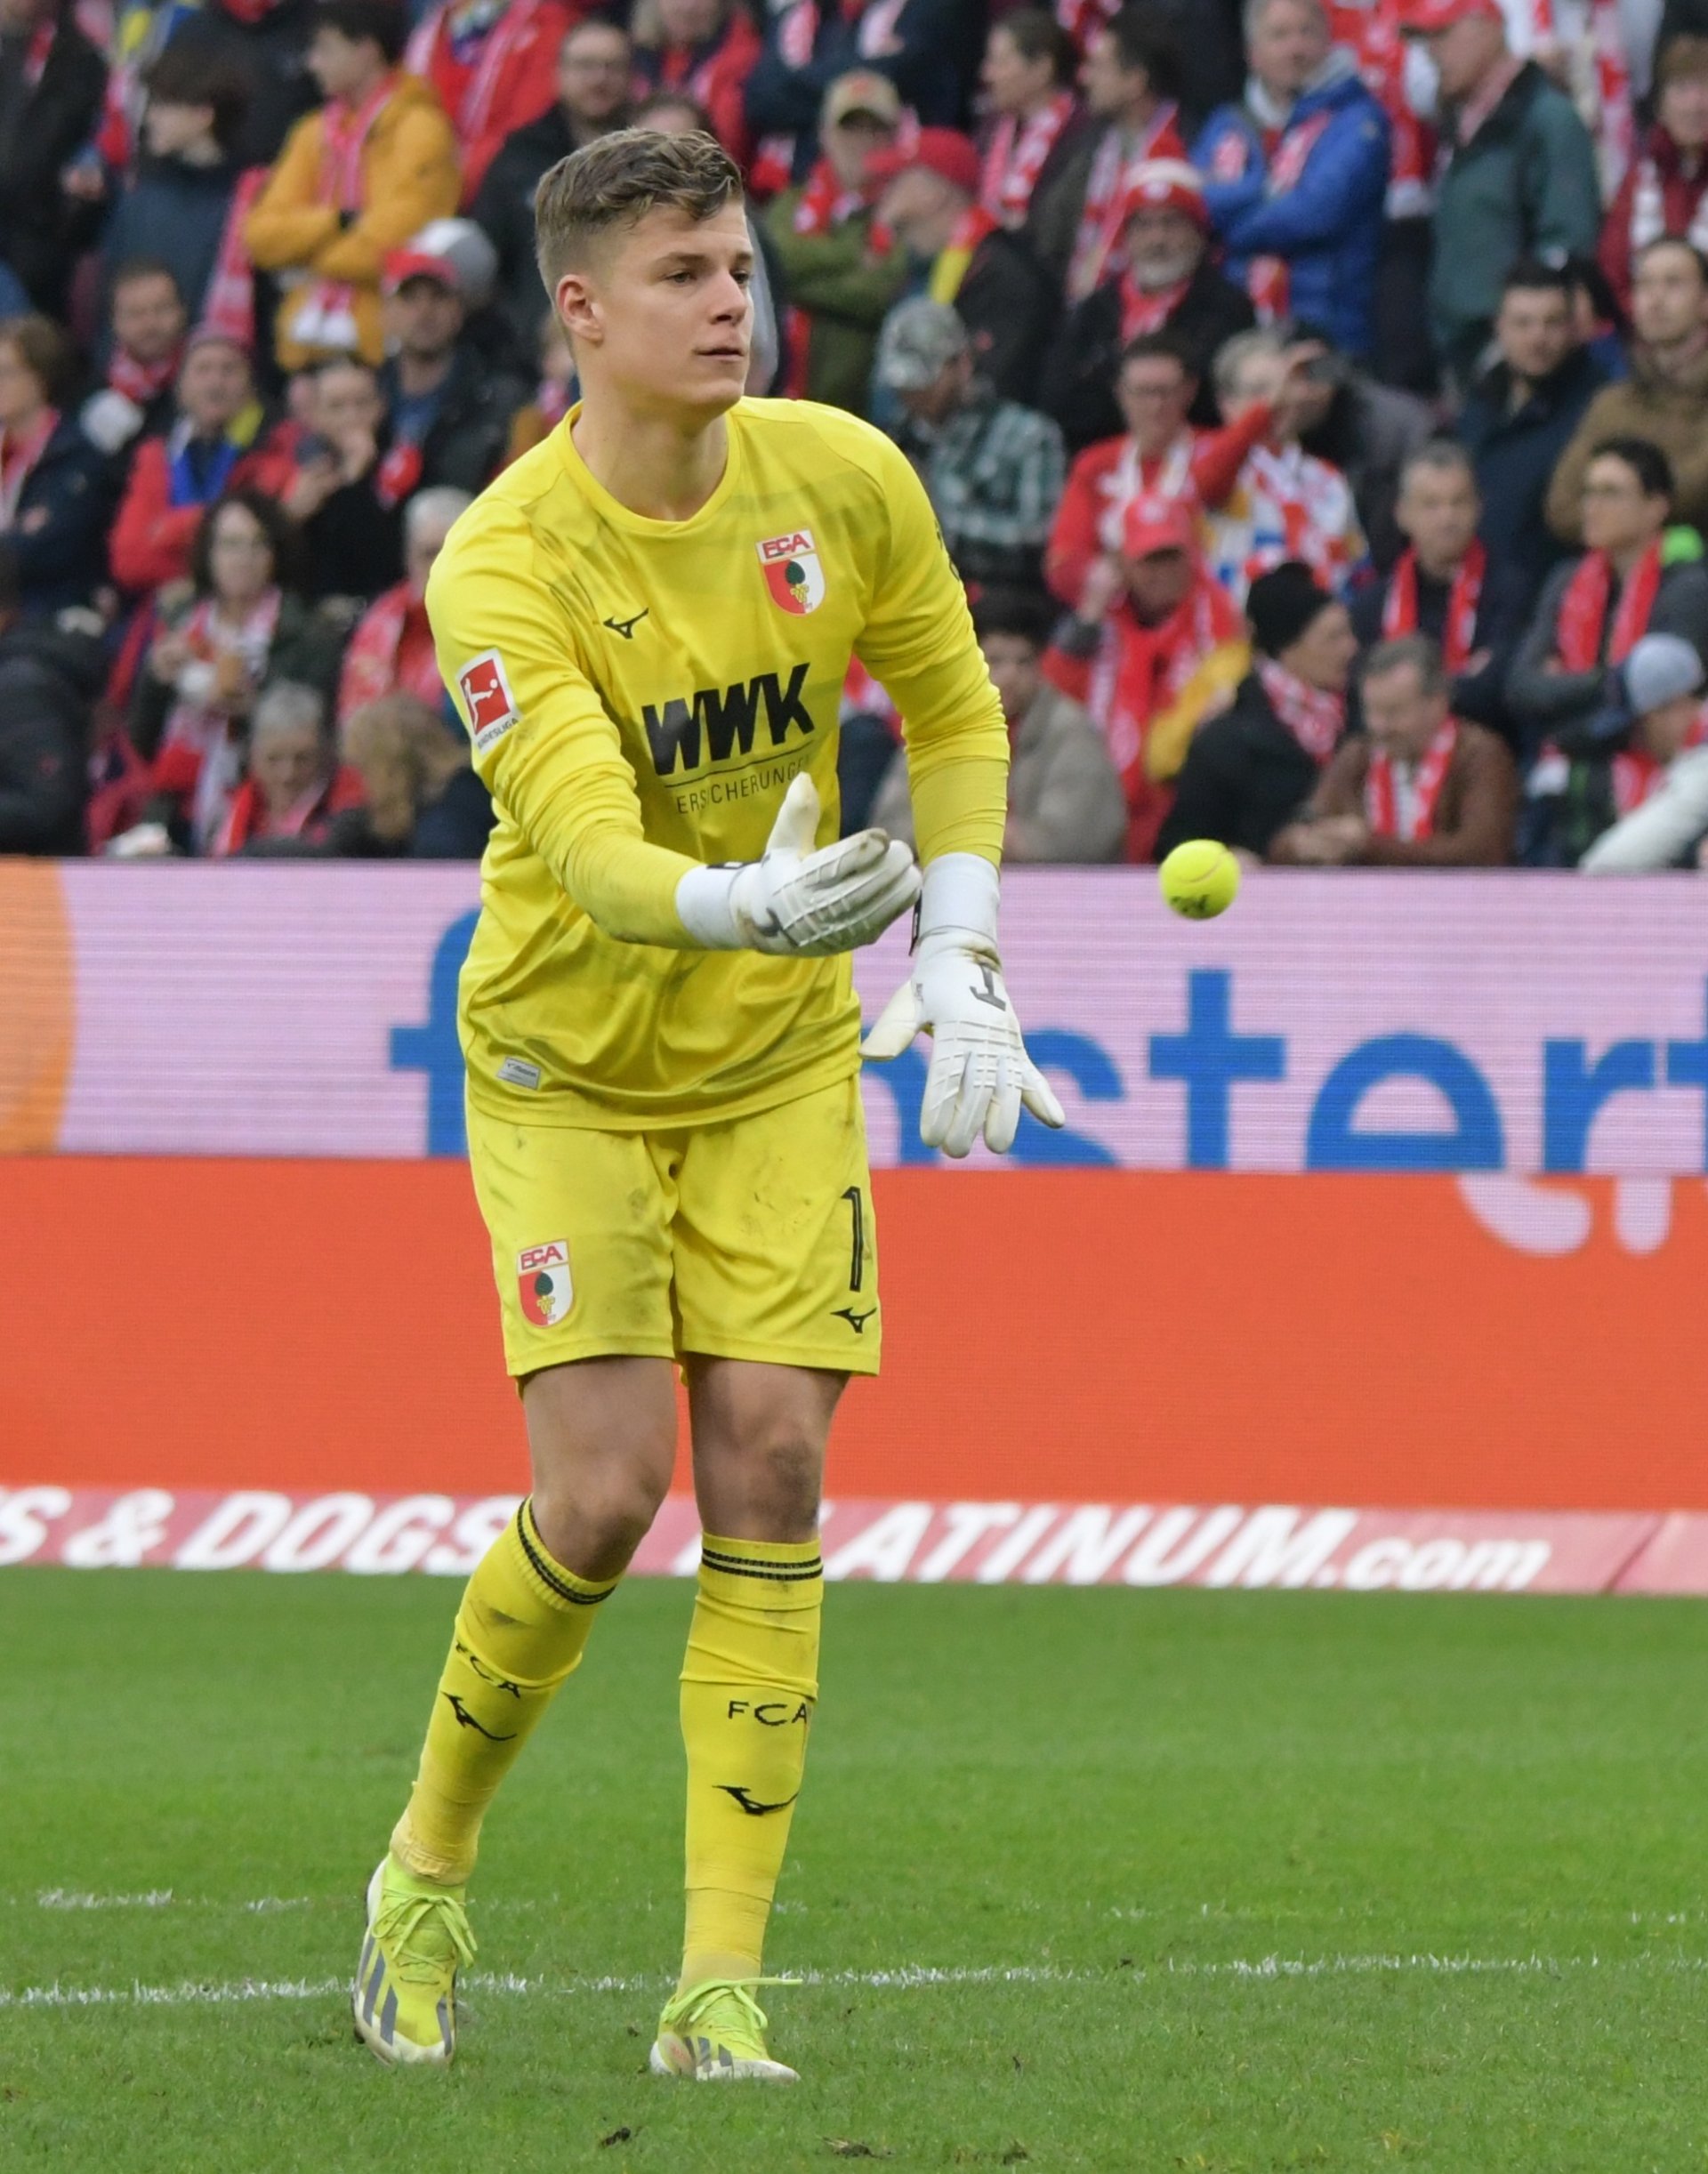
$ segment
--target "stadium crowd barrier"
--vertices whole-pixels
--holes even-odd
[[[826,1555],[836,1576],[1486,1590],[1708,1590],[1708,1472],[1700,1451],[1708,1249],[1708,887],[1668,878],[1601,883],[1564,875],[1259,874],[1221,922],[1176,922],[1141,873],[1019,872],[1006,882],[1004,951],[1029,1042],[1068,1107],[1065,1133],[1026,1125],[1011,1166],[943,1164],[917,1142],[924,1051],[866,1072],[884,1292],[885,1373],[850,1390],[833,1449]],[[487,1250],[465,1174],[454,986],[479,898],[472,867],[0,866],[0,1559],[457,1573],[526,1480],[522,1424],[502,1368]],[[640,1566],[667,1572],[692,1557],[692,1506],[678,1497],[661,1518]],[[855,963],[868,1017],[904,969],[896,932]]]

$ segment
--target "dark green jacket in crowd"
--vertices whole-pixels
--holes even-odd
[[[1434,259],[1430,294],[1432,328],[1439,359],[1462,384],[1467,382],[1491,335],[1506,271],[1520,257],[1541,255],[1552,261],[1594,252],[1602,219],[1594,146],[1572,102],[1532,62],[1526,62],[1469,145],[1454,149],[1440,184],[1434,220]],[[1447,141],[1452,141],[1455,118],[1446,116]]]
[[[879,328],[909,276],[906,253],[897,247],[875,261],[869,256],[870,214],[861,214],[823,233],[802,235],[795,229],[794,214],[803,191],[794,188],[777,197],[763,213],[764,230],[781,264],[785,295],[791,310],[801,312],[808,324],[805,382],[793,388],[807,398],[866,415]]]

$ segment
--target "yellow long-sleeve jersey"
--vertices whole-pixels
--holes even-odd
[[[518,1119],[621,1130],[727,1120],[809,1093],[857,1069],[858,1016],[848,959],[803,960],[694,949],[675,910],[676,884],[690,865],[758,858],[788,783],[808,769],[825,809],[819,844],[838,834],[836,750],[841,689],[855,651],[902,710],[921,859],[955,849],[1000,858],[1009,746],[1002,713],[925,495],[903,455],[882,434],[846,413],[808,403],[747,400],[729,412],[727,470],[705,506],[681,523],[646,519],[620,504],[591,476],[572,443],[574,415],[504,473],[456,523],[431,576],[427,600],[440,668],[464,719],[499,816],[482,867],[482,911],[460,986],[460,1022],[472,1101]]]

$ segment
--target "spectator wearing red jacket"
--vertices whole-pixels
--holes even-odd
[[[1243,616],[1204,565],[1192,514],[1179,500],[1146,495],[1132,501],[1123,514],[1118,552],[1099,561],[1089,576],[1076,613],[1058,635],[1044,664],[1047,678],[1084,705],[1101,728],[1127,800],[1126,859],[1141,862],[1154,857],[1157,835],[1172,803],[1172,785],[1200,725],[1227,705],[1249,668],[1250,656]]]
[[[406,578],[375,600],[357,624],[345,652],[339,685],[337,712],[341,726],[362,705],[395,692],[409,694],[438,708],[445,696],[424,603],[426,579],[453,523],[472,501],[469,493],[449,486],[420,491],[407,503],[404,518]]]
[[[1623,309],[1631,310],[1636,256],[1663,236],[1687,237],[1698,250],[1708,254],[1708,36],[1683,35],[1672,38],[1661,50],[1656,72],[1656,121],[1607,212],[1599,246],[1599,261]]]
[[[720,141],[745,173],[754,149],[745,110],[745,85],[762,49],[762,41],[746,12],[732,0],[656,0],[657,40],[637,37],[634,57],[635,76],[648,95],[667,91],[683,93],[705,110]]]
[[[1269,428],[1270,410],[1260,402],[1221,430],[1196,430],[1188,422],[1198,389],[1184,348],[1172,332],[1141,334],[1124,350],[1116,381],[1116,403],[1128,429],[1082,451],[1072,463],[1047,548],[1044,574],[1050,589],[1071,609],[1077,609],[1087,575],[1097,561],[1117,551],[1122,515],[1132,499],[1144,494],[1181,500],[1196,511],[1220,509],[1233,488],[1247,455]]]
[[[489,165],[509,133],[537,119],[554,102],[554,64],[566,31],[585,10],[560,0],[439,0],[422,18],[407,47],[404,68],[435,88],[458,140],[462,168],[462,204],[471,205]]]
[[[192,334],[178,377],[178,418],[166,436],[144,439],[137,447],[109,548],[113,579],[125,591],[141,595],[189,575],[196,536],[206,508],[230,491],[246,488],[277,497],[290,487],[294,463],[275,433],[266,431],[248,356],[238,344],[214,332]]]

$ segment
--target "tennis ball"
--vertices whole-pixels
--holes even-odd
[[[1163,898],[1173,912],[1186,918],[1204,919],[1220,915],[1234,900],[1240,886],[1240,867],[1234,855],[1218,841],[1200,840],[1185,841],[1168,854],[1158,869],[1158,881]]]

